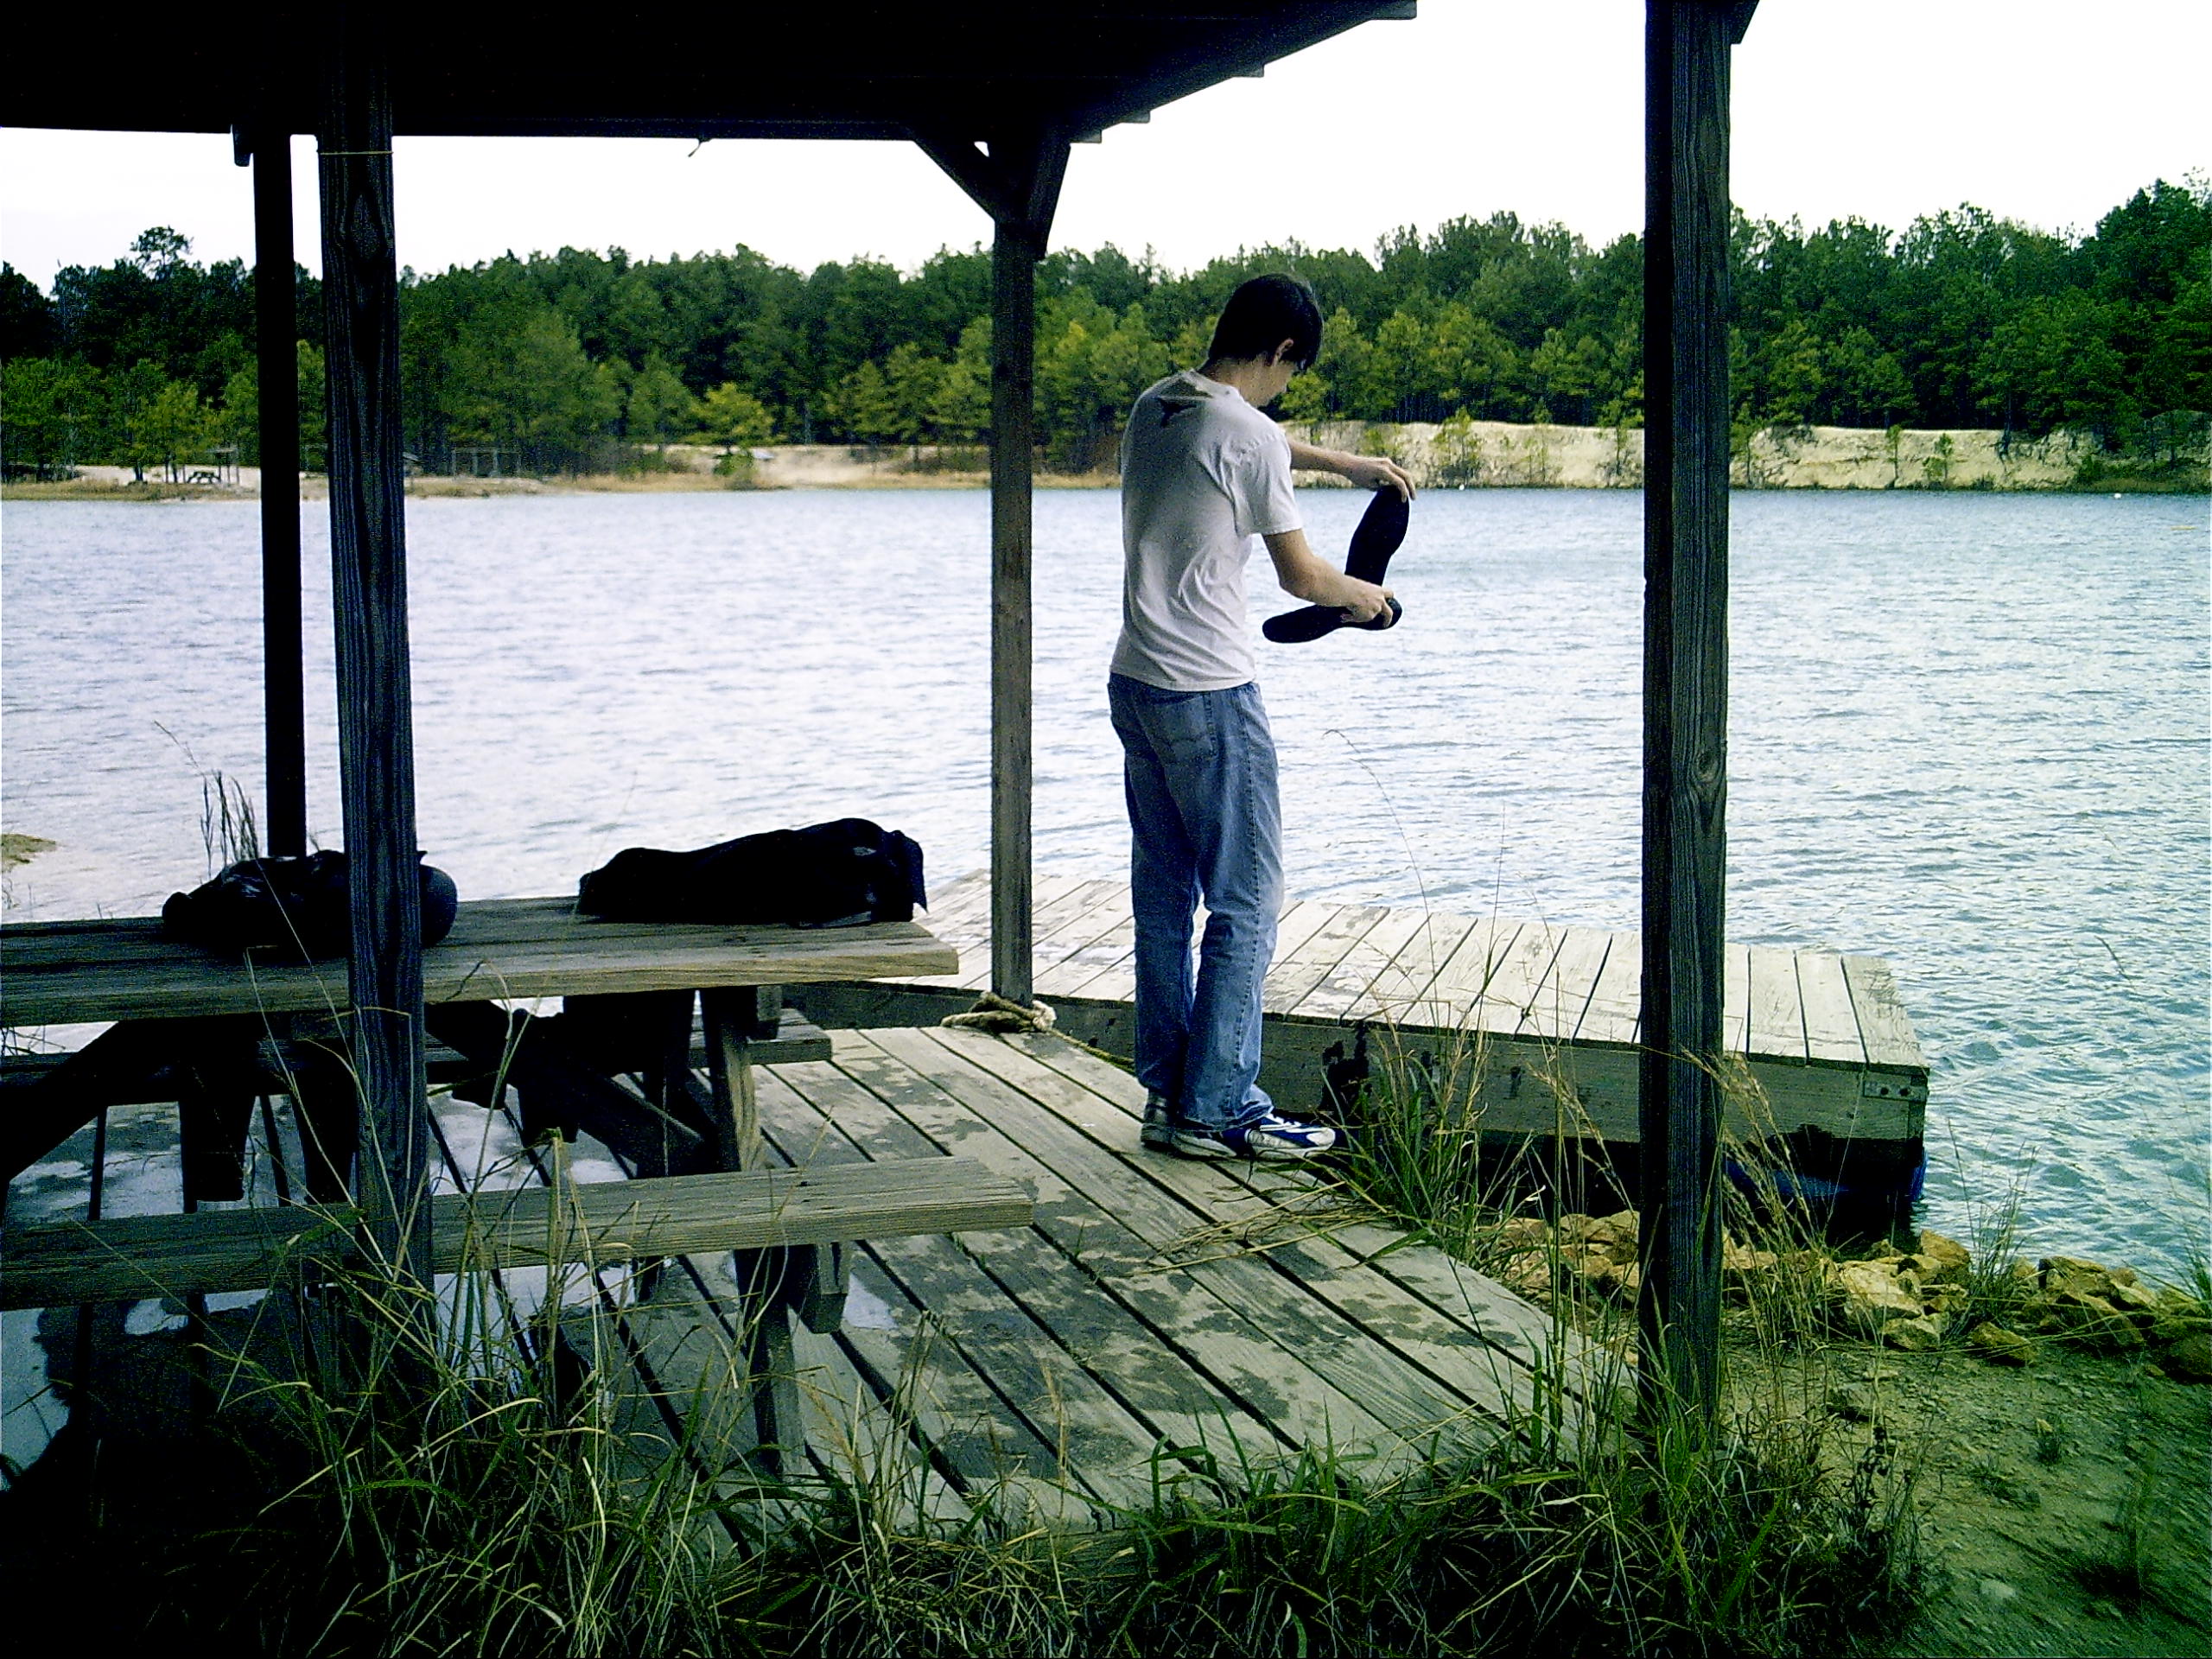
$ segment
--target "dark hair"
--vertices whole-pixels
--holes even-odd
[[[1249,279],[1236,289],[1217,320],[1209,354],[1212,359],[1243,360],[1263,356],[1287,340],[1293,342],[1293,359],[1301,369],[1311,367],[1319,353],[1323,329],[1322,314],[1313,292],[1303,281],[1287,275],[1270,274]]]

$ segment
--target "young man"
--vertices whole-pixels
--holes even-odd
[[[1381,612],[1389,590],[1345,576],[1307,547],[1292,488],[1292,467],[1333,472],[1358,485],[1412,494],[1411,480],[1391,461],[1294,444],[1262,411],[1318,354],[1323,321],[1312,292],[1293,277],[1268,275],[1240,286],[1219,317],[1206,364],[1166,378],[1138,397],[1125,432],[1122,463],[1125,571],[1123,626],[1112,661],[1109,704],[1125,755],[1125,789],[1134,840],[1131,886],[1136,932],[1136,1071],[1147,1093],[1143,1144],[1192,1157],[1301,1159],[1329,1149],[1334,1131],[1281,1116],[1258,1085],[1263,983],[1274,950],[1282,888],[1275,753],[1256,685],[1243,572],[1254,540],[1264,541],[1282,589],[1307,603],[1338,607],[1362,622]],[[1193,914],[1202,899],[1209,912],[1195,980],[1190,959]]]

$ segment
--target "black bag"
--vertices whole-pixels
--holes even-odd
[[[915,906],[925,906],[922,849],[909,837],[863,819],[849,818],[808,827],[749,836],[689,852],[629,848],[581,880],[578,909],[587,914],[613,920],[823,926],[912,920]]]
[[[322,851],[300,857],[273,857],[234,862],[198,889],[173,894],[162,911],[164,937],[232,956],[260,950],[278,960],[298,962],[346,955],[350,941],[350,905],[347,856],[343,851]],[[442,941],[451,930],[457,912],[457,889],[449,875],[425,864],[419,868],[423,943],[426,947]]]

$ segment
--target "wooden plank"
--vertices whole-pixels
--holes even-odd
[[[1093,1280],[1201,1376],[1294,1444],[1387,1446],[1396,1439],[1362,1388],[1346,1391],[1314,1365],[1286,1333],[1301,1330],[1300,1315],[1265,1274],[1247,1268],[1193,1273],[1160,1260],[1155,1240],[1182,1236],[1194,1220],[1186,1206],[1132,1177],[1125,1164],[1065,1128],[1024,1094],[988,1074],[952,1065],[918,1033],[883,1031],[842,1046],[837,1065],[940,1144],[960,1144],[965,1153],[1035,1185],[1040,1198],[1036,1225],[1074,1268]]]
[[[1516,960],[1516,945],[1523,957],[1529,949],[1556,948],[1556,940],[1540,924],[1485,916],[1478,918],[1400,1024],[1510,1033],[1520,1023],[1521,1010],[1513,991],[1533,989],[1533,977],[1526,960]]]
[[[889,1402],[893,1420],[906,1423],[972,1500],[991,1502],[1000,1515],[1017,1524],[1078,1525],[1090,1521],[1094,1506],[1057,1454],[1001,1397],[946,1336],[931,1313],[914,1301],[880,1263],[861,1250],[848,1263],[859,1319],[849,1314],[836,1339],[873,1391]]]
[[[931,1237],[905,1242],[874,1241],[868,1251],[918,1305],[927,1307],[943,1332],[1024,1418],[1089,1491],[1111,1503],[1141,1503],[1150,1490],[1149,1465],[1160,1438],[1154,1429],[1139,1421],[985,1270],[985,1266],[949,1237]],[[818,1113],[789,1087],[771,1082],[772,1131],[788,1154],[794,1143],[804,1146],[810,1168],[858,1165],[879,1149],[898,1163],[935,1153],[918,1135],[884,1135],[880,1113],[872,1146],[858,1141],[836,1115]],[[1034,1236],[997,1232],[976,1241],[987,1256]]]
[[[1347,947],[1340,957],[1296,1003],[1281,1011],[1288,1015],[1333,1018],[1341,1016],[1358,1001],[1372,982],[1429,919],[1423,912],[1411,909],[1392,909]]]
[[[833,1242],[910,1231],[937,1232],[1027,1225],[1033,1211],[1028,1194],[965,1160],[943,1159],[819,1171],[773,1169],[577,1186],[556,1195],[538,1188],[487,1196],[449,1195],[429,1201],[432,1269],[447,1273],[582,1260],[603,1262],[684,1254]],[[259,1287],[273,1283],[289,1260],[327,1250],[347,1252],[353,1211],[298,1207],[273,1211],[207,1211],[10,1230],[0,1266],[0,1307],[40,1306]]]
[[[989,886],[988,870],[969,872],[938,890],[924,911],[931,931],[948,936],[957,929],[963,928],[981,918],[977,938],[987,936]]]
[[[1581,1026],[1613,942],[1611,935],[1599,929],[1575,926],[1564,928],[1558,952],[1529,1001],[1519,1031],[1549,1041],[1571,1042]]]
[[[1134,1000],[1134,982],[1131,969],[1135,942],[1135,921],[1126,904],[1112,915],[1111,924],[1097,932],[1090,942],[1071,951],[1038,979],[1040,995],[1104,997],[1122,1001]]]
[[[1510,1033],[1521,1024],[1522,999],[1533,993],[1541,968],[1535,958],[1556,954],[1556,933],[1539,924],[1484,918],[1477,920],[1421,995],[1398,1020],[1402,1026]]]
[[[916,923],[883,924],[832,929],[603,924],[576,917],[567,901],[491,901],[463,906],[453,936],[423,955],[425,997],[429,1002],[885,977],[957,970],[958,955]],[[269,965],[229,962],[160,938],[158,918],[111,921],[64,931],[33,927],[0,929],[0,1021],[22,1026],[228,1014],[337,1011],[347,1006],[345,964]]]
[[[1848,955],[1840,959],[1869,1065],[1927,1071],[1927,1063],[1887,963],[1874,958]]]
[[[1109,928],[1128,912],[1127,888],[1121,883],[1103,880],[1091,882],[1056,884],[1058,889],[1041,898],[1035,923],[1036,942],[1032,950],[1035,974],[1041,976]],[[955,982],[964,988],[980,989],[988,984],[988,941],[976,953],[971,969]]]
[[[1146,1428],[1147,1459],[1154,1443],[1179,1447],[1207,1446],[1224,1458],[1277,1448],[1278,1434],[1193,1368],[1172,1343],[1116,1299],[1105,1286],[1033,1230],[959,1241],[1007,1299],[1021,1308],[1126,1403]],[[914,1157],[933,1150],[938,1142],[919,1123],[974,1122],[957,1104],[947,1119],[941,1087],[881,1053],[869,1057],[857,1045],[842,1058],[834,1081],[817,1072],[789,1080],[792,1111],[821,1112],[869,1156]],[[1072,1234],[1096,1262],[1098,1245],[1123,1230],[1105,1211],[1072,1194],[1047,1166],[1001,1136],[963,1135],[960,1142],[1003,1175],[1039,1190],[1041,1215],[1082,1211],[1082,1230]],[[1133,1262],[1143,1254],[1133,1234],[1124,1241],[1124,1258]],[[1157,1305],[1167,1286],[1155,1286],[1150,1301]],[[933,1309],[942,1306],[933,1293],[921,1298]],[[1179,1307],[1175,1322],[1188,1322]]]
[[[1441,1434],[1465,1447],[1487,1442],[1512,1412],[1533,1402],[1529,1381],[1468,1332],[1468,1350],[1456,1353],[1422,1330],[1427,1313],[1340,1252],[1325,1274],[1296,1274],[1281,1270],[1278,1249],[1255,1255],[1224,1239],[1211,1260],[1200,1249],[1187,1270],[1279,1313],[1281,1344],[1341,1389],[1353,1393],[1410,1443]],[[979,1071],[1018,1087],[1019,1094],[1078,1132],[1098,1150],[1121,1152],[1121,1193],[1147,1185],[1181,1201],[1189,1216],[1184,1230],[1147,1235],[1155,1250],[1186,1249],[1201,1230],[1255,1218],[1272,1206],[1255,1200],[1216,1166],[1169,1157],[1135,1156],[1133,1127],[1126,1111],[1039,1061],[1018,1041],[967,1042],[960,1031],[917,1033]]]
[[[1866,1053],[1840,958],[1831,953],[1808,950],[1793,953],[1808,1060],[1858,1066],[1865,1064]]]
[[[1381,1020],[1399,1024],[1418,1007],[1435,977],[1477,925],[1471,918],[1430,913],[1421,923],[1389,960],[1375,969],[1364,987],[1341,1009],[1341,1017],[1354,1020]],[[1301,1007],[1320,1011],[1334,1000],[1324,988]]]
[[[1443,1318],[1532,1370],[1553,1353],[1563,1359],[1575,1387],[1592,1387],[1609,1370],[1602,1352],[1522,1298],[1431,1247],[1408,1244],[1404,1234],[1378,1226],[1327,1220],[1317,1224],[1316,1237],[1349,1255],[1331,1254],[1323,1268],[1329,1278],[1341,1279],[1347,1266],[1370,1268],[1416,1294]],[[1141,1116],[1143,1093],[1123,1074],[1051,1039],[1019,1038],[1008,1045],[1118,1108],[1132,1121]],[[1310,1176],[1279,1166],[1230,1163],[1216,1166],[1256,1197],[1273,1204],[1311,1190]]]
[[[1750,1047],[1751,982],[1750,953],[1748,947],[1730,944],[1725,950],[1723,1052],[1745,1054]]]
[[[911,1422],[875,1395],[837,1338],[794,1324],[793,1359],[808,1449],[819,1471],[840,1491],[895,1529],[918,1526],[931,1530],[963,1524],[973,1516],[971,1509],[931,1464],[911,1432]]]
[[[1279,953],[1268,974],[1263,997],[1263,1011],[1271,1014],[1287,1014],[1328,978],[1348,953],[1391,912],[1381,906],[1334,906],[1328,920],[1293,954]]]
[[[1802,1063],[1808,1055],[1804,1019],[1794,956],[1789,950],[1754,945],[1748,950],[1749,983],[1747,1053],[1787,1063]]]

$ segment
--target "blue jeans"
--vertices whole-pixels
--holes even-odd
[[[1281,823],[1275,750],[1256,685],[1213,691],[1171,691],[1116,674],[1108,685],[1112,722],[1124,748],[1126,798],[1133,831],[1131,883],[1135,932],[1136,1071],[1145,1087],[1166,1097],[1179,1116],[1218,1128],[1248,1122],[1268,1111],[1271,1103],[1256,1084],[1262,1040],[1262,998],[1281,903]],[[1209,912],[1194,981],[1190,945],[1194,912],[1202,898]]]

